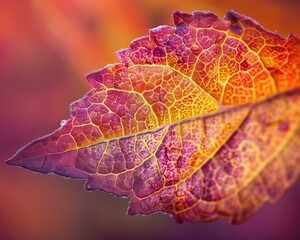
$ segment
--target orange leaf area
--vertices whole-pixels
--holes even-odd
[[[72,178],[87,179],[86,188],[90,190],[100,189],[118,196],[132,197],[127,213],[147,215],[159,211],[169,212],[179,221],[207,221],[224,218],[234,222],[241,222],[250,217],[257,208],[266,202],[275,202],[298,177],[300,170],[300,158],[297,150],[300,146],[300,88],[300,39],[291,33],[286,39],[261,27],[255,20],[229,10],[223,20],[213,13],[197,11],[192,14],[174,12],[175,27],[161,26],[151,30],[149,35],[132,41],[130,48],[118,51],[120,63],[109,65],[86,76],[92,88],[84,97],[71,105],[71,118],[63,122],[58,130],[25,146],[7,162],[43,173],[54,173]]]

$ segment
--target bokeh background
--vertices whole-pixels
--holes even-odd
[[[290,32],[300,35],[300,25],[299,16],[300,2],[296,0],[251,0],[247,1],[217,0],[152,0],[146,1],[128,0],[0,0],[0,159],[0,239],[11,240],[60,239],[85,239],[89,240],[108,239],[268,239],[300,239],[299,221],[300,205],[300,184],[299,180],[288,190],[276,206],[265,205],[247,223],[233,226],[224,221],[194,224],[190,223],[178,224],[166,214],[156,214],[146,217],[139,216],[133,217],[126,216],[128,199],[119,199],[99,191],[91,193],[83,189],[83,182],[64,178],[53,175],[43,175],[7,165],[3,162],[29,141],[53,131],[59,126],[61,120],[68,118],[68,105],[82,96],[89,88],[84,76],[88,72],[102,67],[106,64],[116,62],[115,50],[128,47],[131,40],[147,34],[148,29],[164,24],[173,24],[171,15],[174,10],[188,11],[199,10],[212,11],[223,17],[226,10],[231,9],[250,16],[272,31],[276,31],[285,36]]]

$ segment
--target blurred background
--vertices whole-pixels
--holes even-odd
[[[72,180],[53,175],[43,175],[7,165],[3,162],[11,156],[21,147],[30,141],[58,129],[61,120],[68,118],[69,104],[84,95],[89,88],[84,76],[88,72],[117,61],[114,51],[128,47],[131,40],[147,34],[149,28],[167,24],[173,25],[171,14],[176,10],[191,12],[195,10],[213,11],[220,16],[224,16],[226,9],[232,9],[250,16],[258,21],[269,30],[276,31],[285,36],[290,32],[300,35],[300,25],[299,16],[300,2],[296,0],[253,0],[245,1],[219,0],[174,0],[170,1],[154,0],[141,1],[131,0],[0,0],[0,161],[0,239],[10,240],[61,239],[85,239],[89,240],[112,239],[184,239],[192,238],[201,239],[300,239],[299,225],[300,181],[298,180],[285,194],[278,204],[274,206],[267,204],[261,208],[253,218],[241,225],[233,226],[224,221],[194,224],[190,223],[178,224],[166,214],[156,214],[146,217],[138,216],[134,217],[126,216],[128,199],[119,199],[99,191],[91,193],[83,189],[83,181]]]

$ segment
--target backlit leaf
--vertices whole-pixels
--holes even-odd
[[[298,177],[300,170],[300,157],[298,151],[300,144],[300,38],[291,34],[286,39],[275,33],[269,32],[252,19],[231,11],[222,19],[212,13],[199,11],[192,14],[177,12],[173,13],[176,27],[161,26],[151,30],[149,35],[133,41],[129,48],[118,52],[120,63],[109,65],[86,76],[92,88],[84,97],[71,105],[71,118],[62,122],[61,127],[53,133],[30,143],[9,159],[8,163],[44,173],[54,173],[68,177],[86,179],[86,188],[90,190],[100,189],[118,196],[132,197],[128,211],[129,214],[149,214],[159,211],[171,213],[178,221],[203,221],[226,218],[234,222],[240,222],[250,217],[255,210],[265,202],[275,202]]]

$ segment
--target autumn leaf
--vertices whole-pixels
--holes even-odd
[[[207,221],[223,218],[239,223],[250,217],[256,209],[266,202],[276,202],[282,194],[298,177],[300,170],[300,157],[298,151],[300,144],[300,39],[291,33],[286,39],[261,27],[255,20],[229,10],[223,20],[212,13],[198,11],[191,14],[176,11],[173,16],[176,27],[160,26],[151,30],[149,35],[133,41],[129,48],[118,52],[120,63],[109,65],[86,76],[92,88],[83,98],[71,104],[71,118],[62,122],[61,127],[51,134],[30,143],[14,155],[7,163],[44,173],[55,173],[63,176],[87,180],[85,185],[88,190],[100,189],[118,196],[131,197],[128,215],[149,214],[159,211],[170,213],[179,221]]]

